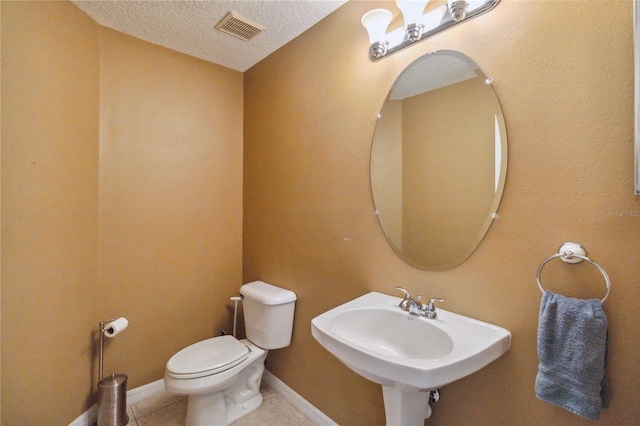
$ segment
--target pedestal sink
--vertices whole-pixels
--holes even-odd
[[[409,314],[399,308],[400,298],[375,292],[371,292],[319,315],[311,321],[312,335],[321,345],[356,373],[382,386],[387,425],[422,425],[429,406],[430,391],[476,372],[509,350],[511,337],[508,331],[500,327],[440,309],[436,310],[439,318],[431,319]]]

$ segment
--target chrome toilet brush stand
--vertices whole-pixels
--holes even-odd
[[[127,376],[123,374],[118,374],[112,373],[109,378],[104,378],[103,372],[104,356],[104,336],[113,337],[125,328],[128,324],[127,320],[123,318],[119,318],[118,320],[100,321],[100,346],[99,363],[98,404],[97,426],[125,426],[129,420],[126,410],[126,398]]]

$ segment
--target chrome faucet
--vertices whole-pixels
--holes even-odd
[[[445,300],[441,298],[430,298],[427,304],[421,303],[421,296],[417,296],[416,301],[411,297],[408,291],[400,287],[396,286],[396,289],[401,291],[405,294],[403,300],[400,302],[399,307],[413,315],[422,316],[431,319],[437,319],[437,314],[434,302],[442,302]]]

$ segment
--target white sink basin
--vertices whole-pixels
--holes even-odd
[[[367,307],[363,308],[351,309],[337,313],[330,321],[331,330],[342,338],[370,351],[379,353],[389,358],[413,360],[424,359],[435,360],[450,354],[453,348],[453,341],[447,333],[416,317],[410,318],[407,313],[398,309],[392,310]]]
[[[320,344],[355,372],[378,384],[404,392],[416,392],[433,390],[476,372],[509,350],[511,337],[510,332],[502,328],[437,308],[438,319],[429,319],[409,314],[399,308],[400,298],[374,292],[367,294],[328,311],[312,320],[312,334]]]

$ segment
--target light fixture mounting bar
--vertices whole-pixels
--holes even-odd
[[[500,0],[487,0],[484,4],[468,12],[463,20],[457,22],[452,19],[448,11],[445,15],[446,20],[439,25],[422,33],[419,39],[412,41],[405,39],[399,44],[387,47],[386,51],[382,56],[376,57],[370,47],[369,52],[370,60],[375,62],[385,58],[405,48],[415,44],[441,32],[463,23],[487,12],[494,8],[498,4]]]

